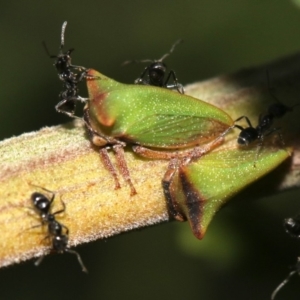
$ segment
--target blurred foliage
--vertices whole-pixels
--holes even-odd
[[[300,1],[298,0],[291,0],[291,2],[295,4],[299,9],[300,7]]]
[[[42,41],[46,42],[50,52],[56,55],[60,41],[61,23],[67,19],[66,40],[66,49],[74,48],[73,63],[97,69],[103,73],[122,82],[133,82],[140,74],[145,65],[119,66],[127,59],[158,58],[168,51],[172,43],[182,37],[184,41],[165,62],[171,68],[175,70],[181,84],[189,83],[268,61],[299,50],[300,10],[289,1],[211,0],[161,1],[43,1],[31,0],[22,2],[13,0],[2,3],[0,14],[0,33],[2,46],[0,50],[1,64],[0,116],[1,120],[0,139],[68,121],[67,117],[57,114],[54,109],[61,86],[51,60],[46,54],[42,46]],[[212,223],[203,241],[196,240],[190,231],[188,224],[172,223],[122,235],[105,241],[100,241],[78,248],[90,272],[89,276],[82,273],[73,255],[48,256],[38,269],[30,262],[0,270],[1,293],[2,299],[100,299],[223,299],[268,299],[272,291],[289,272],[288,266],[295,263],[300,245],[285,234],[282,225],[282,218],[292,216],[300,209],[298,191],[271,199],[254,199],[250,202],[234,201],[220,212]],[[278,299],[299,299],[300,293],[299,281],[296,277],[278,295]],[[86,93],[85,86],[81,86],[82,96]]]

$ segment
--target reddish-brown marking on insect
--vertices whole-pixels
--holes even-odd
[[[180,168],[179,171],[179,176],[184,194],[185,196],[185,204],[188,210],[188,217],[192,230],[194,234],[198,239],[202,239],[204,235],[204,233],[201,229],[201,218],[203,214],[203,210],[204,206],[206,200],[202,197],[200,193],[192,184],[189,180],[187,175],[183,169],[184,168]]]

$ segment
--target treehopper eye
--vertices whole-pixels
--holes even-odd
[[[180,221],[188,220],[194,235],[199,239],[203,238],[208,226],[216,212],[232,197],[240,191],[255,181],[259,179],[274,169],[289,157],[291,149],[279,149],[275,147],[268,146],[263,148],[254,167],[253,158],[257,150],[256,147],[243,150],[236,147],[228,148],[226,146],[211,152],[207,153],[196,161],[187,164],[181,163],[178,168],[178,172],[176,172],[169,182],[164,182],[166,197],[169,211],[171,216]]]
[[[131,180],[124,156],[124,148],[127,144],[132,145],[135,152],[149,158],[168,159],[181,156],[196,157],[200,156],[214,148],[217,143],[206,144],[217,139],[221,143],[220,135],[233,124],[232,118],[222,110],[210,104],[195,98],[158,87],[143,85],[127,85],[115,81],[94,70],[90,69],[87,73],[87,85],[89,96],[84,112],[84,118],[91,142],[95,145],[100,147],[100,155],[104,164],[114,177],[116,188],[120,187],[116,171],[107,154],[107,148],[112,148],[115,152],[121,174],[131,187],[131,196],[136,192]],[[201,150],[196,151],[194,147]],[[204,149],[200,148],[205,144]]]

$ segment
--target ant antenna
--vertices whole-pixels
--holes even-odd
[[[58,56],[56,55],[51,55],[45,42],[44,40],[42,43],[44,48],[47,54],[50,58],[58,58],[59,55],[61,55],[64,53],[62,52],[64,45],[64,40],[65,30],[67,25],[67,21],[65,21],[62,26],[61,37],[61,43],[59,49],[59,54]],[[72,49],[73,50],[68,50],[70,51],[74,50]]]
[[[127,64],[140,63],[145,63],[149,62],[151,63],[154,61],[149,59],[145,59],[143,60],[129,60],[125,61],[120,65],[122,66],[129,65]]]
[[[62,26],[61,37],[61,43],[60,48],[61,52],[64,46],[64,40],[65,30],[67,25],[67,21],[65,21]]]
[[[271,87],[270,80],[269,71],[267,68],[266,73],[268,85],[268,89],[271,96],[278,102],[270,105],[268,111],[270,115],[271,113],[274,117],[279,118],[286,114],[288,112],[294,111],[293,110],[293,108],[299,105],[300,105],[300,103],[295,104],[292,106],[288,106],[280,102],[280,101],[276,96],[274,93],[274,89],[275,88]]]
[[[288,275],[278,286],[273,292],[271,295],[271,300],[274,300],[277,294],[283,287],[284,286],[288,283],[291,277],[296,273],[297,273],[297,270],[293,270],[295,271],[291,271]]]
[[[49,193],[54,194],[56,194],[51,190],[47,189],[41,186],[33,184],[30,182],[28,182],[29,185],[33,187],[39,188]]]
[[[170,50],[170,51],[165,54],[158,60],[156,61],[161,62],[172,53],[177,45],[183,42],[183,39],[178,39],[172,46]]]
[[[271,87],[271,83],[269,71],[270,70],[266,69],[267,85],[268,83],[268,90],[270,94],[276,101],[280,103],[279,99],[278,99],[274,93],[274,89],[275,88]]]
[[[139,60],[129,60],[122,63],[121,66],[124,66],[128,64],[137,63],[144,63],[151,62],[149,63],[161,62],[172,53],[177,45],[183,42],[183,39],[178,39],[172,46],[170,50],[170,51],[163,55],[160,59],[156,60],[147,59]]]
[[[42,44],[47,54],[51,59],[52,57],[52,56],[49,51],[46,45],[45,41],[43,41]]]

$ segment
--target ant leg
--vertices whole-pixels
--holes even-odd
[[[277,128],[273,128],[268,131],[268,132],[264,135],[267,136],[273,133],[274,132],[278,131],[277,134],[278,135],[281,142],[283,146],[285,145],[282,134],[280,132],[281,128],[279,127],[275,127]]]
[[[57,211],[52,214],[53,215],[59,214],[65,211],[66,207],[65,203],[60,199],[63,207],[61,210]]]
[[[81,119],[81,118],[76,116],[75,113],[75,101],[72,99],[62,99],[55,107],[55,108],[57,112],[65,114],[70,117],[73,118]],[[73,107],[67,108],[69,110],[67,110],[63,108],[61,109],[64,105],[67,105],[65,104],[70,105]]]
[[[146,84],[146,81],[145,83],[144,78],[146,74],[149,70],[149,67],[146,67],[141,74],[139,78],[138,78],[133,82],[136,84]]]
[[[66,230],[65,235],[68,236],[69,235],[69,231],[68,227],[60,223],[61,227],[62,227]]]
[[[242,126],[234,124],[235,125],[233,125],[228,128],[222,133],[221,133],[219,137],[216,138],[214,142],[218,142],[218,141],[223,139],[226,134],[230,131],[235,128],[237,128],[242,131],[243,130],[245,129]],[[234,123],[244,117],[244,116],[239,118],[235,121],[234,122]]]
[[[24,231],[27,230],[35,228],[42,227],[46,224],[44,223],[36,225],[35,225],[24,230]]]
[[[79,263],[81,267],[83,272],[88,273],[88,271],[83,262],[79,253],[73,250],[67,248],[65,251],[72,254],[76,255]]]
[[[53,194],[52,195],[52,196],[49,202],[50,203],[50,207],[53,202],[55,197],[55,193],[53,192],[48,191]]]
[[[284,286],[288,283],[291,277],[296,273],[298,272],[295,270],[291,272],[290,272],[287,277],[287,278],[282,281],[279,285],[273,292],[271,296],[271,300],[274,300],[277,294],[282,288]]]
[[[24,232],[32,229],[35,228],[41,227],[45,225],[46,224],[37,224],[39,225],[35,225],[25,229],[18,233],[17,236],[19,236],[24,233]]]
[[[262,148],[264,140],[264,135],[261,135],[259,138],[259,142],[257,148],[257,150],[254,163],[253,165],[256,169],[256,163],[258,160],[259,154]]]
[[[260,141],[258,145],[258,149],[256,155],[256,159],[254,163],[254,167],[256,167],[256,162],[258,159],[259,153],[262,148],[264,140],[264,136],[265,137],[273,133],[274,132],[279,131],[280,131],[281,128],[279,126],[278,128],[274,128],[270,129],[267,133],[263,135],[262,133],[259,138]],[[278,132],[278,135],[281,142],[283,146],[285,145],[282,135],[280,132]]]
[[[42,256],[37,260],[36,260],[34,264],[35,266],[39,266],[40,264],[43,260],[45,256],[44,255]]]
[[[84,98],[80,96],[77,96],[77,98],[76,96],[74,100],[79,101],[83,103],[87,103],[85,102],[89,101],[89,98]]]
[[[164,86],[166,86],[168,88],[172,88],[176,89],[179,93],[184,94],[184,89],[182,85],[182,84],[179,83],[175,73],[173,70],[171,70],[168,75],[167,79],[165,81]],[[173,82],[175,83],[171,84],[167,84],[171,77],[173,77]]]
[[[48,239],[49,242],[50,238],[50,235],[45,236],[43,239],[40,240],[40,244],[42,244],[44,240]]]
[[[177,89],[179,93],[184,94],[185,94],[185,91],[183,85],[179,83],[177,83]]]
[[[32,207],[20,205],[11,203],[10,201],[9,204],[9,205],[14,208],[23,208],[21,209],[25,208],[28,209],[32,212],[35,212],[35,209]],[[36,213],[33,214],[27,213],[28,215],[33,216],[31,215],[36,215]]]
[[[253,127],[248,117],[246,116],[242,116],[240,117],[233,122],[235,123],[243,119],[245,119],[249,127]],[[234,126],[240,129],[240,127],[238,125]]]
[[[81,72],[80,77],[78,77],[82,79],[81,80],[85,77],[88,70],[88,69],[82,66],[79,66],[70,64],[69,66],[71,66],[69,67],[75,70],[79,70],[77,71]],[[74,49],[70,49],[67,53],[69,56],[74,50]]]

